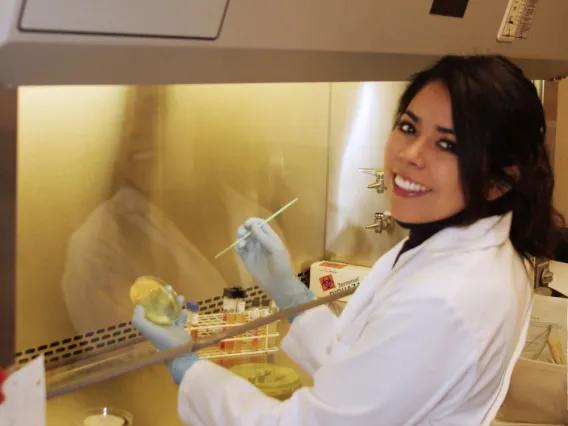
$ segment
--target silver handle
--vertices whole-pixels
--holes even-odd
[[[383,172],[376,170],[378,169],[370,168],[359,168],[359,172],[361,172],[365,174],[368,174],[373,176],[377,176],[377,175],[382,173]]]
[[[374,176],[376,179],[375,183],[368,185],[367,188],[372,189],[376,189],[379,194],[384,193],[387,188],[385,182],[384,172],[376,169],[368,168],[359,168],[360,172]]]
[[[375,213],[374,223],[365,227],[367,229],[374,229],[376,233],[381,233],[384,231],[391,231],[394,227],[394,220],[388,211],[383,213]]]
[[[542,287],[547,287],[552,282],[553,278],[553,273],[549,270],[550,264],[549,259],[543,258],[534,258],[534,270],[533,275],[534,281],[533,285],[535,289]]]
[[[541,280],[540,280],[542,288],[543,287],[548,287],[551,282],[553,281],[554,275],[551,270],[546,269],[548,270],[543,271],[541,275]]]

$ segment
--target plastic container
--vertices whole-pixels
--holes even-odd
[[[135,305],[141,305],[144,309],[146,318],[153,323],[160,325],[171,325],[180,317],[181,310],[177,302],[177,294],[174,292],[169,292],[166,288],[167,284],[158,278],[150,276],[142,276],[135,281],[130,290],[130,294],[131,302]]]
[[[292,368],[270,364],[262,363],[251,363],[234,366],[229,370],[247,380],[254,385],[266,395],[283,401],[290,398],[295,391],[301,387],[301,383],[300,376]]]
[[[134,418],[132,414],[124,410],[110,407],[97,407],[83,411],[75,423],[76,426],[133,426]]]

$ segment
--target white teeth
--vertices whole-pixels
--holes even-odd
[[[396,185],[400,187],[402,189],[409,192],[427,192],[430,190],[429,189],[415,182],[409,181],[404,179],[399,175],[397,175],[394,180]]]

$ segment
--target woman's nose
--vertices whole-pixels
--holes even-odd
[[[425,166],[425,162],[424,158],[425,150],[427,146],[427,138],[421,137],[413,140],[413,141],[406,145],[404,149],[400,151],[399,155],[400,159],[408,164],[414,165],[419,168],[423,168]]]

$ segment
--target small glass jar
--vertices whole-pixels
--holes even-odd
[[[134,418],[132,414],[125,410],[109,407],[97,407],[86,410],[81,414],[75,423],[76,426],[133,426]]]

